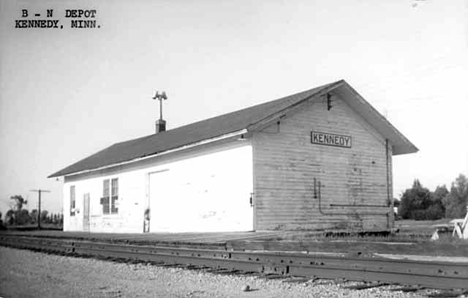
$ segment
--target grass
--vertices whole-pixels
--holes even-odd
[[[459,257],[468,257],[468,240],[464,240],[452,235],[451,231],[447,233],[439,233],[439,239],[435,241],[431,241],[431,237],[435,230],[433,225],[442,224],[448,224],[451,219],[441,219],[443,220],[431,221],[400,220],[395,222],[395,227],[399,232],[393,233],[358,234],[352,231],[344,231],[332,233],[313,231],[287,235],[287,234],[270,237],[270,239],[262,239],[270,242],[263,245],[280,249],[291,249],[313,251],[319,251],[336,252],[361,255],[366,254],[379,253],[438,256]],[[274,245],[270,243],[279,243]]]

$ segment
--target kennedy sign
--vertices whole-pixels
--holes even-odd
[[[313,131],[311,133],[311,143],[316,144],[341,147],[347,148],[351,148],[351,136],[333,134]]]

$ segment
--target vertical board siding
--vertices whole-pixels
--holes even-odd
[[[253,134],[255,184],[256,226],[257,230],[266,230],[285,229],[290,230],[339,228],[386,229],[388,220],[386,213],[390,210],[387,206],[387,173],[385,139],[343,101],[338,96],[333,96],[333,107],[328,112],[325,100],[321,99],[311,103],[306,103],[302,110],[281,120],[279,132],[271,133],[269,129]],[[345,148],[321,145],[311,143],[311,131],[315,131],[343,135],[352,136],[352,148]],[[322,183],[321,193],[322,207],[328,215],[320,214],[318,198],[314,198],[314,178]],[[330,207],[330,204],[378,205],[383,207]],[[380,215],[366,215],[366,213],[377,213]]]

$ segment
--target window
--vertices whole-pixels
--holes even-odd
[[[73,185],[74,186],[70,186],[70,216],[75,216],[75,201],[76,203],[75,196],[75,186]]]
[[[113,178],[115,179],[105,179],[103,182],[103,196],[101,200],[101,202],[103,209],[103,214],[117,214],[118,212],[117,204],[118,198],[118,178]]]
[[[118,209],[116,206],[116,205],[118,198],[118,179],[112,179],[111,182],[111,212],[112,214],[116,214],[118,213]]]
[[[107,180],[104,180],[103,189],[103,197],[101,201],[101,202],[103,209],[103,214],[108,214],[110,213],[109,206],[109,179],[105,179]]]

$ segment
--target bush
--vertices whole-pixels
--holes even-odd
[[[442,207],[438,204],[430,206],[426,209],[420,210],[411,211],[410,213],[410,217],[415,220],[437,220],[443,218],[444,214]]]
[[[415,180],[412,187],[404,192],[401,198],[398,210],[399,215],[404,219],[425,220],[436,220],[444,217],[444,208],[442,202],[441,195],[443,195],[443,188],[439,187],[435,193],[431,193],[428,189],[422,186],[419,180]]]

